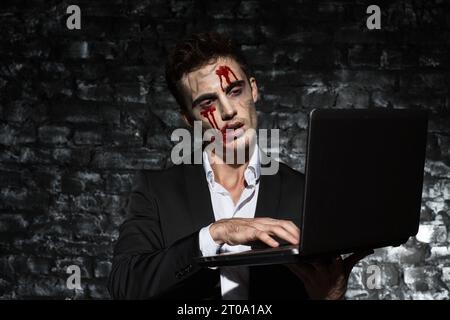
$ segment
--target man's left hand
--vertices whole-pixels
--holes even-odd
[[[301,279],[310,298],[313,299],[343,300],[347,289],[347,285],[350,274],[354,266],[361,260],[374,252],[373,250],[369,251],[354,253],[345,259],[344,260],[339,256],[329,261],[302,262],[297,264],[287,264],[288,268]]]

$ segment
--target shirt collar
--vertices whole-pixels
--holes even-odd
[[[252,155],[250,159],[247,167],[244,173],[244,178],[248,186],[253,187],[259,182],[260,175],[261,171],[260,156],[260,150],[258,144],[256,144]],[[207,180],[210,187],[214,188],[215,184],[214,175],[209,159],[207,152],[203,150],[202,158],[203,156],[203,165]]]

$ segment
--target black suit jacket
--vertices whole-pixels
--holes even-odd
[[[127,218],[121,226],[119,238],[115,246],[113,263],[108,285],[111,296],[116,299],[182,298],[187,299],[220,299],[220,271],[199,267],[195,262],[194,258],[201,255],[198,236],[200,229],[215,221],[203,165],[179,165],[168,169],[156,171],[144,170],[136,175],[134,185],[127,204]],[[294,220],[300,226],[300,212],[303,199],[304,175],[280,163],[278,173],[274,175],[261,175],[255,217],[269,217]],[[249,299],[307,299],[302,282],[283,265],[250,267],[249,276]]]

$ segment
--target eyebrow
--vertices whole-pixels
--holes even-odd
[[[210,100],[217,99],[217,95],[214,93],[208,93],[201,95],[192,102],[192,108],[194,108],[198,105],[203,101],[206,100]]]
[[[245,82],[244,80],[237,80],[235,81],[234,81],[227,86],[224,91],[227,95],[231,90],[237,86],[242,86],[246,83]]]
[[[213,100],[218,98],[217,94],[213,93],[205,93],[207,94],[203,94],[196,98],[192,103],[192,108],[194,108],[202,102],[202,101],[207,100]],[[245,82],[244,80],[238,80],[231,83],[225,89],[225,93],[227,94],[234,88],[238,86],[242,86],[246,83]]]

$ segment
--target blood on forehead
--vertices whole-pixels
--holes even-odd
[[[235,80],[238,80],[235,74],[231,69],[231,68],[225,65],[223,66],[219,66],[217,70],[216,69],[216,74],[219,76],[220,82],[221,87],[224,92],[223,82],[222,81],[222,77],[224,77],[228,85],[232,84],[231,83],[230,78],[230,73],[232,74]]]

